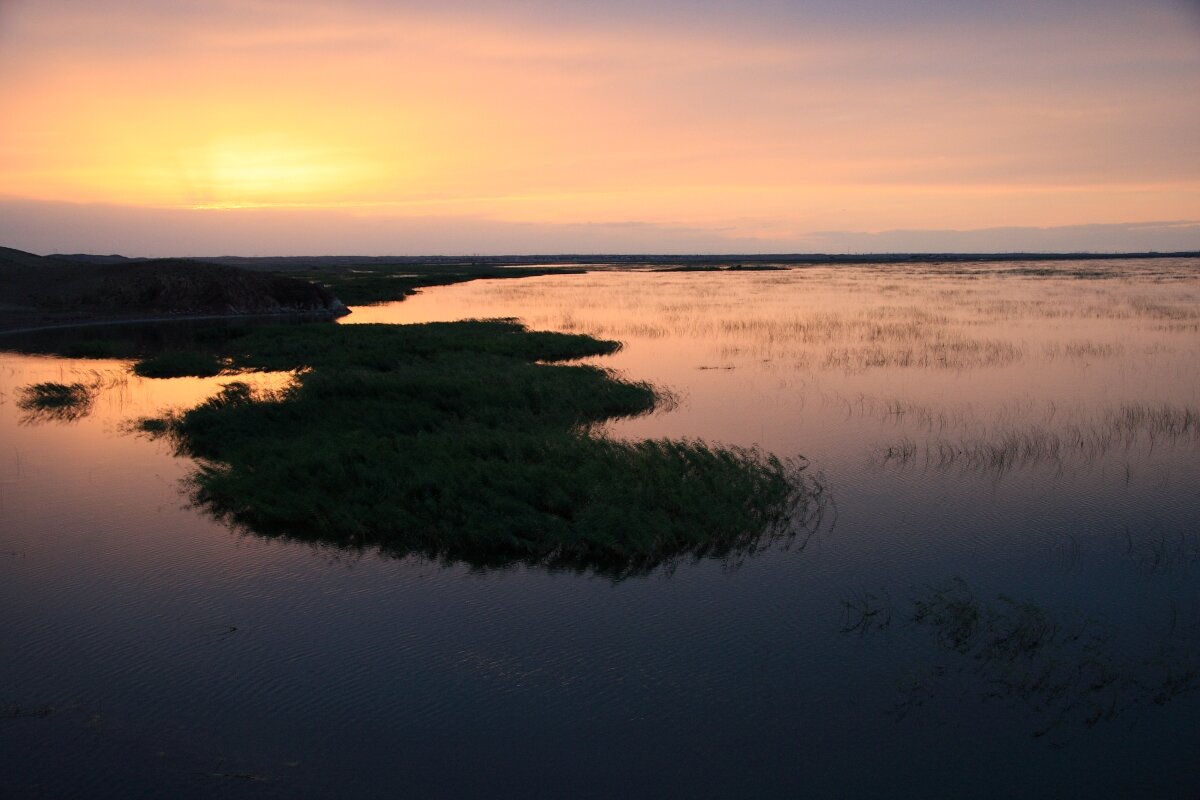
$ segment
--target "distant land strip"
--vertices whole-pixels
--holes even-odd
[[[0,332],[21,332],[87,325],[294,314],[334,317],[347,313],[349,306],[400,300],[424,288],[482,279],[499,279],[608,270],[631,270],[683,272],[768,270],[841,265],[964,265],[984,263],[1064,262],[1200,258],[1200,251],[1117,253],[919,253],[865,254],[627,255],[583,254],[456,256],[323,256],[146,258],[117,255],[63,254],[44,256],[0,246]],[[1051,277],[1047,268],[1012,267],[1014,273]],[[1103,277],[1100,271],[1076,277]]]
[[[718,255],[690,254],[653,255],[639,254],[576,254],[431,256],[237,256],[193,257],[197,261],[264,270],[281,270],[315,268],[330,268],[389,264],[406,265],[475,266],[527,266],[556,264],[595,267],[614,266],[725,265],[748,264],[809,265],[916,263],[939,263],[1106,260],[1172,258],[1200,258],[1200,250],[1192,251],[1108,253],[1073,252],[1067,253],[1037,252],[970,253],[802,254],[740,254]],[[148,259],[116,255],[54,254],[53,258],[96,263],[116,263]]]

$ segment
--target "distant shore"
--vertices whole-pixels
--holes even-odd
[[[421,289],[473,280],[579,273],[596,270],[638,270],[660,272],[754,271],[829,266],[943,265],[1006,264],[1017,274],[1047,275],[1046,266],[1020,266],[1032,263],[1169,259],[1200,259],[1200,251],[1119,253],[974,253],[655,255],[569,254],[481,256],[341,256],[217,257],[197,259],[149,259],[110,255],[75,254],[44,256],[0,247],[0,333],[23,333],[90,326],[204,320],[295,317],[332,318],[349,312],[347,306],[401,300]]]
[[[1035,252],[978,253],[791,254],[729,254],[721,255],[689,254],[569,254],[432,256],[245,256],[191,257],[198,261],[263,271],[334,270],[358,267],[405,266],[444,269],[523,267],[563,267],[614,268],[710,265],[715,267],[751,264],[768,264],[802,266],[909,263],[940,263],[1107,260],[1171,258],[1200,258],[1200,251],[1181,251],[1161,252],[1146,251],[1123,253],[1057,253]],[[94,255],[70,254],[51,257],[94,263],[126,263],[146,260],[115,255]]]

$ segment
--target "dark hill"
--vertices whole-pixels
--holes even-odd
[[[95,320],[171,316],[246,315],[292,313],[318,313],[336,316],[348,311],[327,287],[294,278],[253,272],[235,267],[181,259],[142,260],[113,263],[93,263],[40,256],[8,248],[0,248],[0,329],[43,326]]]

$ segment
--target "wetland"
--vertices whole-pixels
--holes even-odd
[[[7,756],[0,791],[11,796],[494,796],[538,786],[546,796],[1192,796],[1199,783],[1194,726],[1200,686],[1200,260],[1175,258],[819,265],[756,264],[755,269],[555,268],[530,263],[519,277],[410,286],[403,301],[359,306],[389,286],[387,275],[342,272],[328,281],[354,311],[336,322],[265,326],[243,322],[57,332],[0,341],[1,641],[0,734]]]

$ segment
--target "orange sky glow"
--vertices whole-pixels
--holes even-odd
[[[882,3],[691,2],[580,4],[466,2],[444,12],[405,2],[228,2],[0,0],[0,243],[39,251],[115,249],[128,254],[534,252],[774,252],[881,247],[888,231],[930,232],[907,239],[916,249],[954,249],[939,231],[1063,228],[1062,249],[1200,249],[1200,7],[1189,2],[999,3]]]

